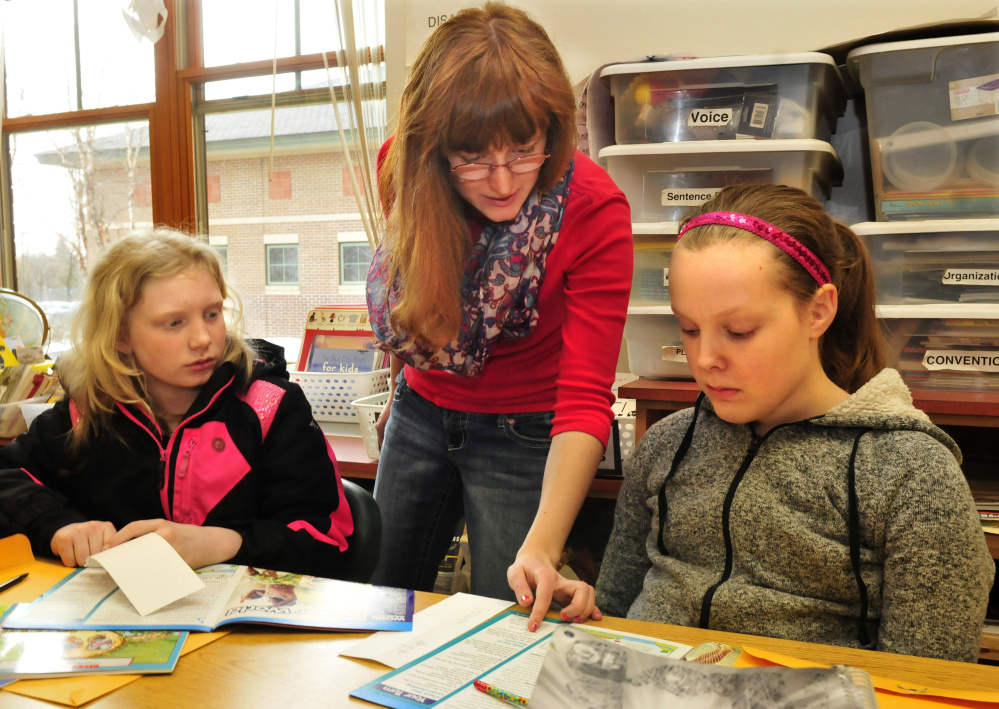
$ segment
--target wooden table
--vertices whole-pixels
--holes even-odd
[[[349,698],[349,692],[389,671],[382,664],[338,657],[338,653],[366,634],[300,632],[245,624],[219,640],[181,659],[172,675],[146,676],[86,705],[90,709],[139,709],[280,706],[328,708],[373,705]],[[594,625],[695,645],[706,640],[770,650],[825,664],[849,664],[874,674],[922,686],[986,690],[999,689],[999,668],[867,651],[614,618],[608,618]],[[38,709],[54,705],[7,692],[0,692],[0,705],[7,709]],[[438,594],[417,593],[416,604],[417,611],[446,597]],[[5,602],[22,599],[0,597]]]

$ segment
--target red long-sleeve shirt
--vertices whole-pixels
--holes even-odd
[[[602,168],[576,150],[574,172],[558,240],[548,256],[538,301],[539,324],[527,338],[498,340],[478,377],[459,376],[442,370],[421,371],[407,365],[404,372],[408,384],[422,396],[441,407],[475,413],[517,413],[555,410],[552,435],[567,431],[579,431],[591,434],[606,445],[612,420],[613,384],[632,281],[633,251],[630,211],[627,199]],[[469,221],[473,239],[477,239],[482,225]]]

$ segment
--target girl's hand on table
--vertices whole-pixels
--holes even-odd
[[[112,522],[88,521],[67,525],[57,530],[50,541],[50,548],[66,567],[83,566],[90,555],[100,552],[105,548],[107,543],[117,532]]]
[[[532,607],[528,627],[531,632],[536,631],[549,608],[553,599],[562,606],[561,616],[564,621],[581,622],[591,617],[595,620],[602,620],[602,614],[595,604],[595,589],[584,581],[573,581],[559,575],[551,561],[542,557],[521,553],[508,570],[508,582],[515,593],[519,604]]]
[[[225,562],[234,557],[242,544],[242,536],[236,531],[220,527],[204,527],[196,525],[175,523],[164,519],[137,520],[125,526],[106,542],[105,548],[111,548],[137,537],[150,533],[157,533],[173,547],[189,566],[195,569],[212,564]]]

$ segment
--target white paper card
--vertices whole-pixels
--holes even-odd
[[[513,605],[512,602],[463,593],[458,593],[413,615],[413,631],[384,631],[378,632],[340,652],[340,655],[376,661],[396,669],[416,659],[461,635]]]
[[[167,541],[157,534],[151,533],[136,538],[117,546],[90,556],[86,563],[86,567],[101,567],[105,569],[135,608],[140,615],[145,616],[169,604],[204,588],[204,583]]]

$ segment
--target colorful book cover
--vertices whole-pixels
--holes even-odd
[[[298,362],[298,370],[303,371],[336,374],[352,374],[370,372],[387,366],[387,357],[385,353],[377,349],[377,341],[371,328],[366,305],[335,305],[315,308],[309,311]]]
[[[0,681],[8,679],[32,679],[85,674],[138,674],[169,673],[174,670],[188,633],[174,630],[138,631],[121,630],[117,631],[96,629],[63,631],[41,630],[7,630],[0,631]]]

